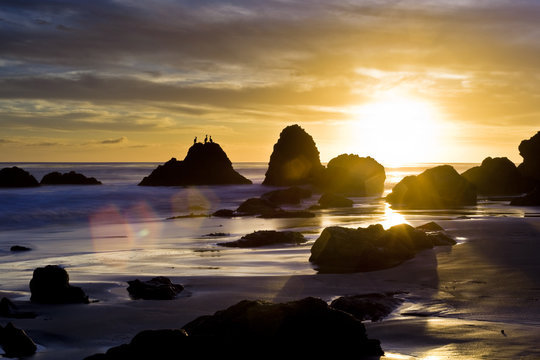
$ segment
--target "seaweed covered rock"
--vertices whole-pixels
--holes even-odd
[[[128,282],[129,285],[127,289],[131,297],[135,299],[156,300],[171,300],[175,298],[177,294],[183,291],[184,287],[181,285],[172,283],[167,277],[159,276],[147,281],[143,281],[136,279]]]
[[[524,177],[530,179],[536,183],[540,185],[540,131],[533,136],[527,140],[523,140],[518,147],[520,155],[523,157],[523,161],[518,167],[518,169]]]
[[[476,191],[474,186],[462,176],[450,165],[442,165],[426,170],[418,175],[407,176],[394,186],[391,193],[386,196],[386,200],[394,207],[402,208],[421,209],[432,209],[456,207],[476,204]]]
[[[86,177],[85,175],[78,173],[74,171],[67,172],[69,173],[52,172],[45,175],[41,180],[40,184],[45,185],[99,185],[102,183],[93,177]]]
[[[456,242],[441,231],[424,231],[405,224],[396,225],[386,230],[379,224],[355,229],[336,226],[325,228],[312,246],[309,261],[315,264],[320,272],[332,273],[355,272],[378,270],[392,267],[414,257],[418,251],[432,248],[438,245],[452,245]]]
[[[312,190],[296,186],[287,188],[274,190],[267,192],[261,195],[261,198],[270,202],[276,205],[289,204],[299,204],[304,199],[308,198],[312,196]]]
[[[372,196],[382,194],[386,177],[384,166],[380,164],[374,159],[370,157],[362,157],[352,154],[342,154],[330,160],[327,165],[323,182],[321,185],[325,191],[353,196]]]
[[[4,168],[0,170],[0,187],[11,187],[15,188],[24,187],[35,187],[39,186],[38,181],[28,172],[20,168],[14,166],[10,168]]]
[[[81,303],[89,303],[88,297],[80,287],[73,286],[69,284],[69,276],[66,270],[56,265],[48,265],[44,267],[36,268],[33,273],[33,276],[30,282],[31,298],[31,302],[50,304]]]
[[[37,346],[29,336],[25,332],[25,331],[17,328],[10,322],[4,327],[0,326],[0,344],[5,353],[5,357],[12,358],[19,358],[33,355],[37,351]]]
[[[262,358],[291,356],[320,358],[322,353],[336,357],[347,357],[364,358],[369,356],[378,357],[384,355],[378,340],[368,338],[364,324],[349,314],[332,308],[322,300],[312,297],[285,303],[276,303],[254,300],[244,300],[224,310],[220,310],[213,315],[202,316],[190,322],[180,329],[147,330],[136,335],[129,344],[121,345],[110,349],[104,354],[96,354],[84,360],[167,359],[178,359],[188,355],[194,355],[200,358],[216,357],[252,358],[258,353]]]
[[[298,125],[291,125],[283,129],[277,142],[274,146],[270,159],[268,168],[263,183],[264,185],[285,186],[308,184],[312,184],[319,181],[324,169],[320,161],[319,152],[312,137],[303,129]]]
[[[307,241],[303,235],[300,232],[288,231],[260,230],[243,236],[238,240],[230,242],[219,243],[218,245],[228,247],[238,247],[242,248],[257,247],[279,244],[300,244]]]
[[[175,157],[164,164],[160,165],[138,184],[142,186],[175,186],[198,185],[216,185],[239,184],[251,184],[252,182],[234,170],[231,162],[219,144],[211,142],[206,143],[196,143],[190,147],[188,153],[183,161],[178,161]]]
[[[524,190],[524,182],[521,174],[518,170],[514,163],[505,157],[494,158],[488,157],[482,161],[481,165],[469,169],[461,175],[475,186],[478,194],[487,195],[509,195],[522,193]]]

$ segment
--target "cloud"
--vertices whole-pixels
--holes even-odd
[[[113,139],[108,139],[98,142],[101,144],[117,144],[124,143],[128,141],[127,137],[123,136],[122,137]]]

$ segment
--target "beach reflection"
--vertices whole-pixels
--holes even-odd
[[[405,223],[408,223],[405,217],[400,213],[396,211],[391,208],[390,204],[386,203],[385,204],[383,220],[381,222],[382,226],[386,229],[387,229],[393,226]]]

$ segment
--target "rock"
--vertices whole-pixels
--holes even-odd
[[[523,162],[518,166],[518,169],[522,175],[526,178],[532,179],[536,183],[540,184],[540,131],[533,136],[527,140],[523,140],[518,147],[520,154],[523,158]]]
[[[10,251],[15,252],[23,252],[33,250],[30,248],[25,246],[15,245],[10,248]]]
[[[340,297],[332,301],[330,305],[331,307],[348,313],[352,315],[357,319],[361,321],[370,320],[373,322],[380,321],[387,316],[400,305],[402,304],[403,300],[394,297],[393,293],[376,293],[370,294],[348,296]]]
[[[318,202],[321,208],[331,208],[348,207],[352,207],[353,205],[353,201],[343,196],[335,194],[329,193],[324,193],[326,194],[322,194]]]
[[[384,355],[379,340],[368,339],[364,324],[345,312],[331,308],[322,299],[307,298],[286,303],[245,300],[209,316],[202,316],[185,325],[182,330],[171,329],[143,331],[136,335],[130,343],[109,349],[105,354],[92,355],[84,360],[165,359],[176,359],[191,355],[201,358],[219,357],[223,358],[284,357],[297,356],[303,358],[311,357],[320,358],[321,354],[331,354],[337,358],[343,356],[361,358],[369,356],[378,357]]]
[[[263,230],[261,231],[256,231],[250,234],[245,235],[238,240],[230,242],[219,243],[218,245],[228,247],[237,247],[244,248],[265,246],[279,244],[300,244],[307,241],[303,235],[299,232],[289,231],[283,231]]]
[[[132,298],[136,299],[155,300],[171,300],[175,298],[177,294],[181,292],[184,288],[181,284],[173,284],[167,277],[160,276],[147,281],[142,281],[138,279],[127,282],[129,285],[127,289]]]
[[[236,210],[236,213],[242,215],[258,215],[274,213],[275,211],[280,210],[278,206],[271,202],[267,200],[260,198],[249,198],[242,203]]]
[[[176,186],[199,185],[252,184],[252,182],[234,170],[231,162],[219,144],[211,142],[203,144],[201,143],[196,143],[189,148],[188,153],[183,161],[179,161],[173,158],[164,164],[160,165],[138,184],[142,186]]]
[[[45,185],[98,185],[102,183],[93,177],[86,177],[85,175],[71,171],[67,173],[52,172],[45,175],[41,180],[40,184]]]
[[[525,188],[523,179],[515,164],[505,157],[493,158],[489,157],[484,159],[481,165],[470,169],[464,172],[462,176],[475,186],[478,194],[487,195],[507,195],[523,193]]]
[[[394,207],[400,208],[423,209],[432,209],[456,207],[476,204],[476,191],[473,185],[455,171],[453,167],[449,165],[442,165],[427,170],[416,176],[412,175],[404,178],[397,184],[393,188],[391,193],[386,196],[386,200]]]
[[[540,188],[535,188],[534,190],[530,192],[523,196],[513,199],[510,203],[510,205],[519,206],[540,206]]]
[[[18,310],[18,308],[12,301],[5,297],[0,300],[0,316],[4,317],[13,318],[34,318],[38,315],[32,312],[23,312]]]
[[[4,357],[13,358],[17,358],[29,356],[33,355],[36,352],[37,348],[36,344],[33,341],[23,330],[17,328],[10,322],[3,329],[0,325],[0,343],[5,353]]]
[[[312,184],[319,181],[324,168],[320,162],[319,152],[312,137],[303,129],[297,125],[291,125],[283,129],[277,142],[274,146],[270,159],[268,168],[263,183],[265,185],[282,186],[286,186],[308,184]]]
[[[284,189],[280,189],[264,193],[261,197],[264,200],[266,200],[276,205],[289,204],[300,204],[301,201],[312,196],[312,192],[311,190],[295,186]]]
[[[352,154],[343,154],[330,160],[327,166],[322,187],[327,192],[337,193],[352,196],[372,196],[382,194],[386,177],[384,167],[371,157],[362,157]]]
[[[30,282],[31,298],[31,302],[50,304],[81,303],[89,303],[88,297],[80,287],[73,286],[69,284],[69,276],[66,270],[56,265],[48,265],[41,268],[36,268],[33,273],[33,276]]]
[[[264,218],[310,218],[315,217],[315,214],[309,211],[299,210],[298,211],[282,210],[281,209],[273,212],[261,214],[257,217]]]
[[[234,210],[226,209],[222,209],[215,211],[211,216],[220,217],[228,218],[236,216]]]
[[[35,178],[31,174],[24,170],[15,166],[9,168],[4,168],[0,170],[0,187],[36,187],[40,185]]]
[[[428,232],[416,229],[406,224],[397,225],[386,230],[379,224],[362,228],[353,229],[338,226],[328,227],[324,229],[319,237],[312,246],[309,261],[315,264],[320,272],[327,273],[339,273],[369,271],[390,268],[414,257],[418,251],[431,248],[440,244],[445,240],[452,243],[443,243],[450,246],[455,241],[440,231]]]
[[[426,232],[430,232],[443,231],[444,229],[438,224],[432,221],[432,222],[427,223],[416,227],[416,229]]]

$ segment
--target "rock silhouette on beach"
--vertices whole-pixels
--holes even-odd
[[[380,164],[374,159],[370,157],[362,157],[352,154],[342,154],[332,159],[328,162],[321,186],[327,192],[337,193],[352,196],[372,196],[382,194],[386,177],[384,166]]]
[[[10,187],[14,188],[25,187],[35,187],[39,186],[38,181],[28,172],[20,168],[15,166],[8,168],[4,168],[0,170],[0,187]]]
[[[313,208],[324,208],[322,209],[331,208],[338,208],[353,207],[353,201],[341,195],[336,194],[332,193],[325,193],[321,195],[318,201],[318,205]]]
[[[380,223],[363,228],[352,229],[338,226],[328,227],[324,229],[319,237],[312,246],[309,261],[318,267],[319,272],[326,273],[336,273],[357,272],[378,270],[392,267],[414,257],[419,251],[432,248],[439,245],[452,245],[456,242],[441,231],[427,231],[418,229],[406,224],[397,225],[385,230]]]
[[[481,165],[469,169],[461,175],[475,186],[478,194],[487,195],[506,195],[519,194],[523,192],[525,188],[523,178],[520,172],[515,165],[515,164],[505,157],[494,158],[488,157],[482,161]]]
[[[249,198],[241,203],[236,210],[222,209],[215,211],[211,216],[229,218],[237,216],[239,217],[244,216],[257,216],[263,218],[307,218],[316,216],[312,212],[301,210],[285,210],[273,202],[266,198],[260,197],[258,198]]]
[[[524,177],[530,179],[538,185],[540,185],[540,131],[533,136],[529,139],[522,141],[518,147],[520,155],[523,157],[523,161],[518,167],[518,169]]]
[[[135,299],[156,300],[172,300],[185,288],[181,285],[172,283],[167,277],[159,276],[147,281],[143,281],[136,279],[128,282],[129,285],[127,289],[131,297]]]
[[[86,303],[89,303],[88,297],[80,287],[73,286],[69,284],[69,276],[66,270],[56,265],[48,265],[44,267],[36,268],[33,273],[33,276],[30,282],[31,298],[32,302],[48,304]]]
[[[510,205],[519,206],[540,206],[540,187],[535,188],[535,189],[528,193],[523,196],[514,198],[510,203]]]
[[[394,207],[400,208],[423,209],[430,209],[449,208],[476,204],[476,191],[474,186],[462,176],[450,165],[442,165],[426,170],[418,175],[407,176],[394,186],[391,193],[386,196],[386,201]]]
[[[286,186],[308,184],[312,184],[319,181],[324,168],[320,161],[319,152],[312,137],[303,129],[298,125],[291,125],[283,129],[276,144],[274,145],[263,184],[277,186]]]
[[[35,318],[36,314],[32,312],[28,312],[20,311],[16,305],[12,301],[5,297],[0,300],[0,316],[10,318]]]
[[[85,175],[78,173],[74,171],[67,172],[69,173],[52,172],[45,175],[41,180],[40,184],[45,185],[99,185],[102,183],[93,177],[86,177]]]
[[[4,357],[11,358],[20,358],[33,355],[37,351],[37,346],[24,330],[19,329],[10,322],[4,327],[0,326],[0,344],[5,353]]]
[[[266,200],[275,205],[292,204],[300,204],[303,199],[311,198],[312,194],[312,190],[296,186],[292,186],[287,188],[270,191],[265,193],[259,197]]]
[[[374,322],[380,321],[387,316],[400,305],[403,303],[403,300],[396,298],[394,293],[374,293],[370,294],[343,296],[332,301],[330,305],[331,307],[348,313],[352,315],[357,319],[361,321],[370,320]]]
[[[218,245],[228,247],[233,247],[246,248],[266,246],[278,244],[290,244],[297,245],[306,242],[307,240],[300,232],[288,231],[261,230],[242,236],[239,240],[228,242],[219,243]]]
[[[12,247],[11,245],[10,251],[15,252],[22,252],[31,251],[32,249],[28,247],[19,245],[13,245]]]
[[[231,162],[219,144],[212,142],[194,143],[190,148],[188,153],[183,161],[178,161],[175,157],[154,169],[151,174],[143,179],[139,184],[142,186],[176,186],[199,185],[252,184],[252,182],[234,170]]]

